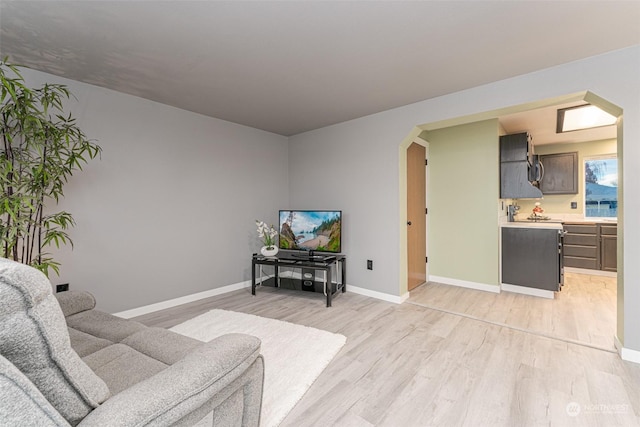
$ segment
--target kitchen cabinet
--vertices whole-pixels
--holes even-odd
[[[617,225],[601,224],[600,227],[600,269],[606,271],[610,271],[614,272],[617,271]]]
[[[500,137],[500,198],[505,199],[536,198],[542,197],[542,192],[529,182],[529,175],[531,167],[532,150],[531,143],[531,136],[527,133],[520,133],[518,134],[505,135]]]
[[[564,240],[564,266],[585,269],[611,271],[615,272],[617,269],[617,224],[577,223],[564,223],[564,229],[566,233]]]
[[[564,230],[566,234],[564,238],[564,267],[570,267],[588,269],[599,269],[598,230],[596,223],[564,223]]]
[[[578,152],[570,152],[568,153],[561,153],[545,155],[540,155],[540,162],[542,163],[544,170],[543,176],[540,182],[540,189],[543,194],[578,194]]]
[[[563,283],[562,254],[562,230],[549,228],[501,227],[502,256],[502,272],[501,283],[506,284],[534,288],[552,291],[559,291]]]
[[[501,162],[523,161],[528,159],[528,157],[531,153],[531,136],[527,133],[519,133],[517,134],[505,135],[500,137],[500,158]]]

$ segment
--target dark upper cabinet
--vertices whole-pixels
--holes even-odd
[[[540,189],[543,194],[578,194],[578,152],[570,152],[568,153],[563,153],[544,155],[540,156],[540,162],[542,163],[544,172],[540,184]]]
[[[536,198],[542,197],[542,192],[529,181],[529,175],[531,167],[530,161],[532,157],[531,148],[531,140],[528,133],[521,133],[517,134],[505,135],[500,137],[500,198],[507,199]]]
[[[526,133],[521,133],[517,134],[505,135],[500,137],[500,162],[523,161],[528,160],[531,150],[531,141],[530,136]]]

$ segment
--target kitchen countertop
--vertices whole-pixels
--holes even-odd
[[[581,219],[577,220],[573,219],[568,219],[570,220],[563,220],[564,223],[574,223],[578,224],[585,223],[590,224],[588,223],[595,224],[607,224],[616,225],[617,223],[617,219],[612,220],[606,219]]]
[[[563,229],[563,223],[574,224],[604,224],[617,225],[617,221],[592,219],[580,220],[573,219],[565,220],[554,218],[547,220],[519,220],[517,219],[513,222],[509,222],[505,220],[500,222],[501,227],[537,228],[552,229]]]
[[[551,217],[551,221],[569,223],[586,223],[609,224],[617,224],[617,218],[586,218],[580,214],[576,214],[546,213],[545,211],[544,216]],[[526,212],[516,215],[516,221],[527,221],[528,214]],[[506,222],[506,216],[505,219]]]
[[[573,224],[602,224],[617,225],[617,218],[585,218],[581,215],[567,214],[544,214],[551,219],[547,220],[528,220],[527,215],[522,213],[516,216],[515,222],[508,222],[506,216],[500,218],[499,222],[500,226],[515,227],[525,227],[548,228],[562,228],[562,223]]]
[[[561,221],[555,221],[551,220],[543,221],[533,221],[523,220],[525,221],[503,222],[499,225],[502,227],[529,228],[554,229],[561,230],[563,229],[563,225]]]

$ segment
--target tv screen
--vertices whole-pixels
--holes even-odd
[[[341,211],[315,210],[279,210],[279,225],[280,229],[279,242],[279,248],[285,250],[315,251],[322,252],[338,253],[341,252]]]

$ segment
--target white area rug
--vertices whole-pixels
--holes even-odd
[[[316,379],[345,344],[346,338],[342,335],[309,327],[243,313],[214,309],[170,329],[176,332],[203,341],[207,341],[228,333],[243,333],[258,337],[262,342],[261,350],[265,363],[265,378],[261,422],[262,427],[278,426]]]

